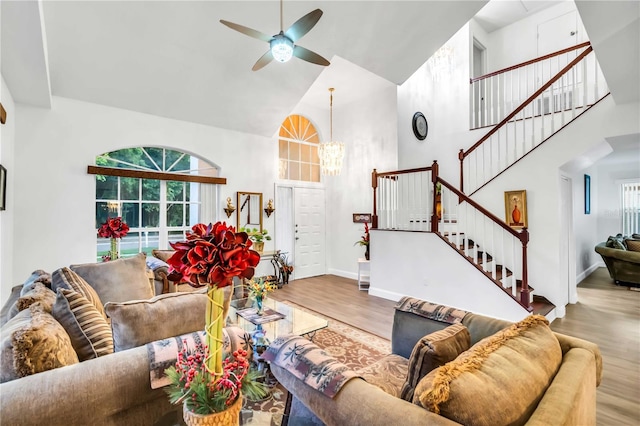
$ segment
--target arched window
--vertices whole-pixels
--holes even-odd
[[[130,233],[120,241],[119,253],[123,258],[141,252],[149,253],[153,249],[169,249],[169,242],[181,241],[194,224],[202,222],[213,222],[217,219],[218,205],[218,185],[198,182],[171,180],[173,174],[180,175],[218,177],[218,168],[197,157],[175,150],[153,147],[138,147],[123,149],[96,156],[96,166],[127,170],[117,171],[112,175],[96,174],[96,229],[110,217],[122,216],[124,221],[130,226]],[[97,236],[97,256],[98,260],[109,251],[109,240]],[[146,172],[153,178],[144,178]],[[133,174],[144,177],[126,177]]]
[[[281,125],[279,133],[279,178],[286,179],[313,182],[320,182],[320,163],[318,152],[319,137],[316,129],[313,125],[306,117],[299,115],[290,115],[285,119]]]

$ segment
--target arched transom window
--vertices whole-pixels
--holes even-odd
[[[318,152],[319,137],[316,128],[306,117],[299,115],[290,115],[285,119],[281,125],[279,133],[279,178],[286,179],[313,182],[320,182],[320,163]]]
[[[96,157],[97,169],[105,168],[112,174],[96,174],[96,204],[95,223],[96,229],[109,217],[122,216],[124,221],[130,226],[130,233],[120,241],[119,253],[123,258],[141,252],[149,252],[153,249],[169,249],[169,242],[181,241],[195,223],[216,221],[218,208],[218,185],[213,184],[180,180],[185,176],[218,177],[218,168],[195,156],[175,150],[155,147],[136,147],[105,153]],[[109,239],[97,237],[97,256],[98,260],[109,251]]]

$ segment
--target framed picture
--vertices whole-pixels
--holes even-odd
[[[590,191],[591,193],[590,176],[586,174],[584,176],[584,213],[586,214],[590,214]]]
[[[7,173],[6,168],[1,165],[0,166],[0,210],[5,210],[6,206],[6,179],[7,179],[6,175]]]
[[[505,191],[504,195],[505,203],[505,221],[512,229],[521,229],[527,226],[527,213],[526,194],[526,190],[518,190],[516,191]]]
[[[353,223],[371,223],[371,219],[372,215],[371,213],[354,213],[353,216]]]

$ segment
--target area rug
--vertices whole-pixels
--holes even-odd
[[[283,302],[287,304],[328,320],[328,327],[317,332],[312,341],[353,370],[357,370],[372,364],[387,354],[391,353],[391,346],[389,341],[309,309],[288,301]],[[264,401],[248,403],[249,407],[254,410],[276,414],[283,413],[287,395],[286,391],[281,385],[276,383],[271,392],[271,396]]]

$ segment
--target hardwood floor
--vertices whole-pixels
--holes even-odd
[[[597,425],[640,425],[640,292],[614,285],[605,268],[599,268],[578,286],[579,303],[567,306],[566,316],[553,322],[550,327],[555,331],[585,339],[598,344],[603,355],[604,371],[603,380],[597,391]],[[288,300],[379,336],[389,339],[391,335],[394,302],[369,295],[366,291],[359,291],[356,281],[331,275],[295,280],[273,293],[273,299]]]

